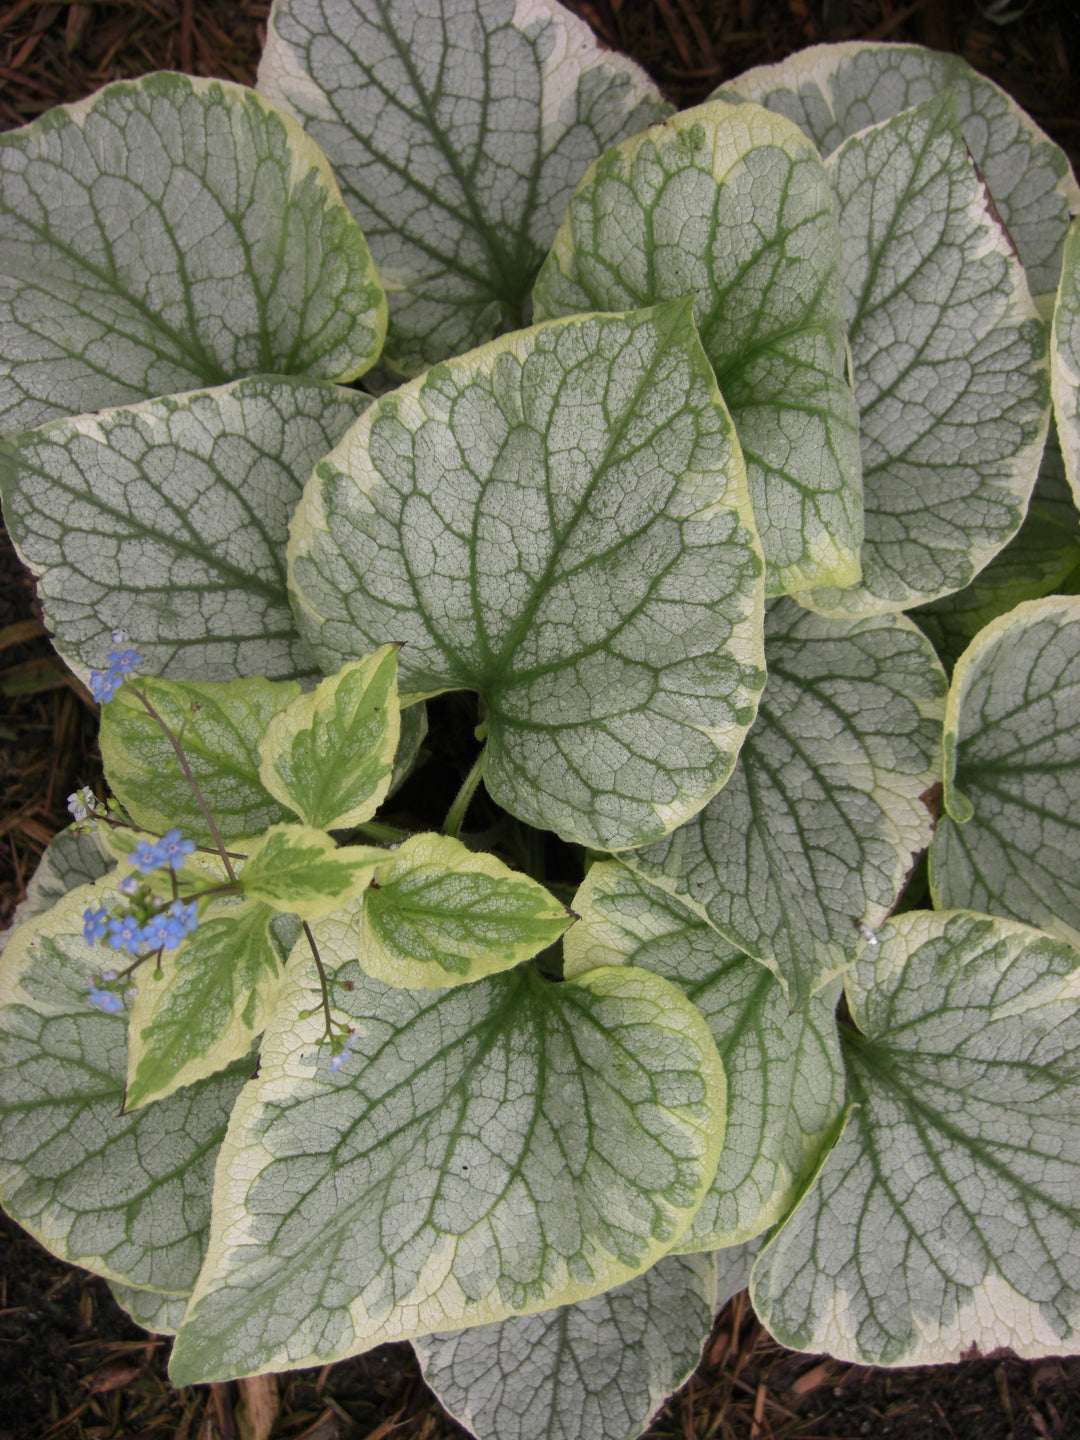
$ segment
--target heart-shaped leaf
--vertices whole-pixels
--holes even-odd
[[[222,681],[249,675],[286,679],[316,674],[314,661],[298,635],[285,588],[284,558],[288,521],[312,468],[370,402],[369,397],[321,383],[258,376],[214,391],[180,395],[43,427],[0,446],[0,479],[6,523],[25,563],[34,571],[48,626],[59,651],[79,673],[104,666],[114,628],[126,629],[151,673],[178,679]]]
[[[213,1247],[171,1357],[175,1384],[306,1364],[316,1354],[325,1362],[388,1340],[483,1324],[589,1298],[644,1271],[679,1240],[712,1180],[722,1139],[725,1095],[723,1072],[706,1024],[677,988],[654,974],[625,967],[602,968],[569,983],[549,984],[529,966],[443,991],[394,990],[364,975],[355,962],[356,930],[336,916],[314,927],[337,1014],[353,1026],[353,1051],[335,1072],[323,1036],[318,977],[299,947],[290,961],[283,998],[261,1046],[260,1072],[237,1104],[229,1136],[230,1156],[215,1177]]]
[[[773,1336],[787,1346],[870,1364],[940,1364],[1009,1346],[1020,1356],[1075,1353],[1080,1335],[1080,1086],[1075,1059],[1080,1042],[1080,954],[1061,942],[1017,923],[960,912],[937,914],[910,912],[888,923],[848,979],[848,1001],[859,1032],[842,1032],[853,1106],[845,1130],[812,1188],[756,1260],[750,1283],[754,1308]]]
[[[670,110],[644,72],[629,59],[598,46],[589,27],[554,0],[444,0],[425,9],[373,0],[276,0],[258,76],[258,90],[299,117],[307,133],[324,148],[386,280],[392,307],[386,357],[407,375],[491,339],[504,319],[520,326],[535,276],[563,215],[568,197],[586,165],[613,142],[662,118]]]
[[[537,319],[591,310],[622,311],[694,294],[694,319],[737,431],[747,467],[751,499],[767,563],[768,594],[858,581],[863,522],[857,410],[848,380],[843,293],[839,275],[840,244],[829,177],[813,146],[791,123],[754,107],[715,103],[685,112],[608,152],[585,172],[537,282],[533,300]]]
[[[362,233],[347,211],[326,159],[293,118],[239,85],[163,72],[109,86],[74,105],[57,107],[22,129],[0,136],[0,271],[5,297],[0,303],[0,412],[6,431],[23,430],[55,418],[234,380],[255,373],[293,373],[345,382],[361,374],[376,360],[385,330],[386,304]]]
[[[314,474],[291,526],[290,577],[302,629],[327,673],[385,642],[407,642],[399,657],[399,683],[406,696],[468,687],[480,693],[488,738],[482,776],[492,797],[515,816],[571,839],[614,849],[641,844],[680,823],[724,783],[753,714],[761,683],[761,563],[736,439],[684,301],[627,316],[584,316],[515,333],[432,371],[374,404]]]
[[[715,929],[773,970],[796,1008],[849,964],[864,944],[862,927],[876,928],[894,905],[916,855],[929,843],[933,819],[926,794],[939,779],[946,681],[930,644],[910,621],[894,615],[858,620],[823,619],[786,600],[771,603],[766,620],[766,654],[769,676],[755,723],[728,784],[695,818],[656,844],[627,857],[629,864],[705,913]]]
[[[937,907],[980,909],[1051,929],[1080,945],[1080,754],[1080,596],[1028,601],[981,630],[956,666],[948,699],[945,733],[945,807],[930,851],[930,882]]]
[[[597,964],[633,965],[661,975],[676,984],[707,1020],[729,1080],[726,1143],[713,1184],[679,1249],[704,1250],[739,1244],[781,1219],[813,1173],[825,1145],[832,1138],[845,1099],[845,1084],[834,1015],[837,992],[832,986],[793,1015],[783,991],[769,971],[725,940],[704,920],[617,862],[594,864],[573,903],[581,918],[563,940],[568,979]]]

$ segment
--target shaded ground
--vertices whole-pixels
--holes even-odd
[[[105,1284],[54,1259],[0,1215],[0,1440],[420,1440],[447,1440],[467,1433],[447,1419],[421,1381],[409,1346],[388,1346],[335,1366],[283,1376],[263,1387],[236,1385],[173,1390],[164,1374],[169,1342],[145,1336],[114,1304]],[[846,1366],[784,1351],[769,1340],[741,1295],[721,1314],[698,1373],[656,1418],[650,1440],[965,1440],[1076,1440],[1080,1435],[1080,1360],[1021,1362],[1010,1358],[973,1360],[959,1366],[888,1371]],[[857,38],[913,40],[957,52],[1008,89],[1080,163],[1080,0],[917,0],[911,5],[878,0],[581,0],[573,6],[607,43],[634,55],[679,105],[696,103],[725,78],[818,41]],[[0,129],[23,123],[56,103],[77,99],[111,80],[169,67],[251,83],[270,6],[262,0],[127,0],[123,3],[46,3],[42,0],[0,0]],[[6,923],[49,837],[66,822],[65,795],[96,777],[96,706],[52,654],[34,607],[32,586],[0,530],[0,927]]]

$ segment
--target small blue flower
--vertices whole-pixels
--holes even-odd
[[[195,842],[190,839],[182,839],[180,829],[170,829],[162,838],[155,847],[161,857],[160,863],[169,865],[174,871],[182,868],[185,862],[185,858],[195,850]]]
[[[109,943],[112,949],[126,949],[129,953],[138,954],[145,940],[145,934],[134,915],[113,917],[109,922]]]
[[[127,649],[122,652],[115,651],[109,652],[107,658],[111,672],[122,677],[132,674],[140,666],[144,663],[143,658],[133,649]]]
[[[83,933],[87,944],[91,946],[105,935],[108,923],[107,915],[103,908],[93,909],[89,907],[84,910],[84,917]]]
[[[144,875],[151,873],[165,863],[165,858],[161,852],[159,844],[143,840],[138,840],[135,851],[127,856],[128,863],[136,867]]]
[[[356,1036],[355,1030],[350,1030],[340,1051],[332,1054],[329,1064],[330,1070],[336,1073],[349,1056],[355,1042]],[[332,1044],[339,1043],[339,1037],[334,1037]]]
[[[89,679],[89,687],[94,700],[101,704],[107,704],[114,696],[123,679],[111,670],[107,672],[91,671]]]
[[[117,1013],[123,1010],[123,1000],[120,995],[112,991],[96,987],[92,979],[89,982],[89,1003],[99,1008],[106,1013]]]
[[[129,897],[134,896],[138,891],[139,887],[139,883],[135,876],[128,875],[117,882],[117,891],[122,895]]]
[[[178,948],[185,936],[184,928],[181,922],[175,918],[164,913],[159,913],[150,919],[144,929],[143,933],[146,944],[153,949],[163,948],[172,951]]]
[[[197,925],[199,915],[198,904],[195,900],[187,904],[177,898],[169,907],[169,915],[175,918],[186,932],[194,931]]]

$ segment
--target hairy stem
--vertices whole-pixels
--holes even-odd
[[[310,927],[307,921],[302,921],[302,927],[312,952],[319,978],[325,1021],[325,1039],[331,1039],[333,1034],[333,1027],[328,986],[327,980],[317,945]]]
[[[443,834],[453,838],[457,838],[467,810],[480,781],[486,746],[479,753],[458,794],[448,812],[443,827]]]

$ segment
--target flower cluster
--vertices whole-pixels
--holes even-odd
[[[176,899],[142,919],[134,910],[111,915],[102,907],[84,909],[83,935],[88,945],[93,946],[97,941],[106,939],[111,948],[137,955],[143,950],[175,950],[198,923],[198,902]]]
[[[331,1039],[331,1057],[329,1063],[329,1067],[332,1072],[337,1072],[348,1058],[356,1039],[356,1033],[354,1029],[349,1029],[346,1036],[334,1035]]]
[[[89,679],[90,690],[94,699],[102,704],[108,703],[113,697],[125,678],[135,672],[140,665],[144,663],[143,658],[133,648],[120,651],[110,651],[107,657],[108,667],[105,671],[91,671]]]
[[[175,871],[183,867],[186,857],[195,850],[195,842],[189,839],[183,839],[179,829],[170,829],[156,844],[145,840],[138,840],[135,851],[127,855],[128,862],[136,867],[142,875],[147,875],[160,868],[170,868]]]

